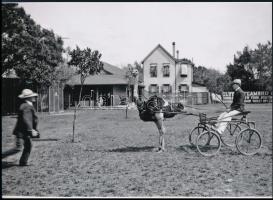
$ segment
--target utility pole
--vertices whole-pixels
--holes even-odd
[[[175,63],[175,103],[176,101],[176,97],[177,93],[176,82],[177,77],[176,76],[176,60]]]

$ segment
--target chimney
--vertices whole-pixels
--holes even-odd
[[[175,59],[175,42],[172,43],[173,47],[173,56]]]
[[[179,59],[179,50],[176,51],[177,55],[177,59]]]

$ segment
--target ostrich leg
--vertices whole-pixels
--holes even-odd
[[[155,123],[158,129],[159,133],[159,147],[157,152],[163,152],[165,149],[165,142],[164,140],[165,128],[163,124],[164,116],[163,112],[159,112],[154,114],[155,119]],[[134,89],[133,94],[137,105],[141,104],[141,101],[139,100],[138,91],[138,77],[139,75],[138,70],[135,69],[133,72],[134,78],[135,78],[134,85]]]
[[[165,144],[164,135],[166,130],[163,123],[164,117],[163,113],[156,113],[155,116],[156,120],[155,123],[158,129],[159,133],[159,145],[158,152],[162,152],[165,151]]]

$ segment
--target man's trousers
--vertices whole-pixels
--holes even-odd
[[[23,150],[19,163],[22,164],[27,164],[28,159],[31,151],[32,145],[30,137],[26,137],[20,138],[21,137],[16,137],[15,142],[15,147],[2,153],[2,158],[4,158],[8,156],[13,155],[17,153],[18,153]]]

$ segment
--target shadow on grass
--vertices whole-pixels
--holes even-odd
[[[218,153],[218,154],[229,155],[236,155],[234,156],[243,155],[241,154],[237,151],[229,147],[223,146],[222,145]],[[197,147],[189,144],[185,145],[182,145],[177,148],[176,149],[176,150],[181,151],[188,153],[194,152],[194,153],[198,152]],[[200,147],[202,152],[203,151],[212,150],[217,150],[218,148],[218,146],[206,145],[202,147]]]
[[[19,165],[13,162],[2,161],[2,169],[4,169],[12,167],[19,166]]]
[[[190,144],[185,144],[187,145],[182,145],[176,148],[176,150],[181,151],[183,151],[188,153],[192,152],[196,152],[197,151],[196,146],[194,146]]]
[[[145,146],[143,147],[128,147],[113,149],[108,150],[108,152],[143,152],[152,151],[156,148],[153,146]]]
[[[53,138],[32,138],[32,141],[57,141],[61,139]]]

